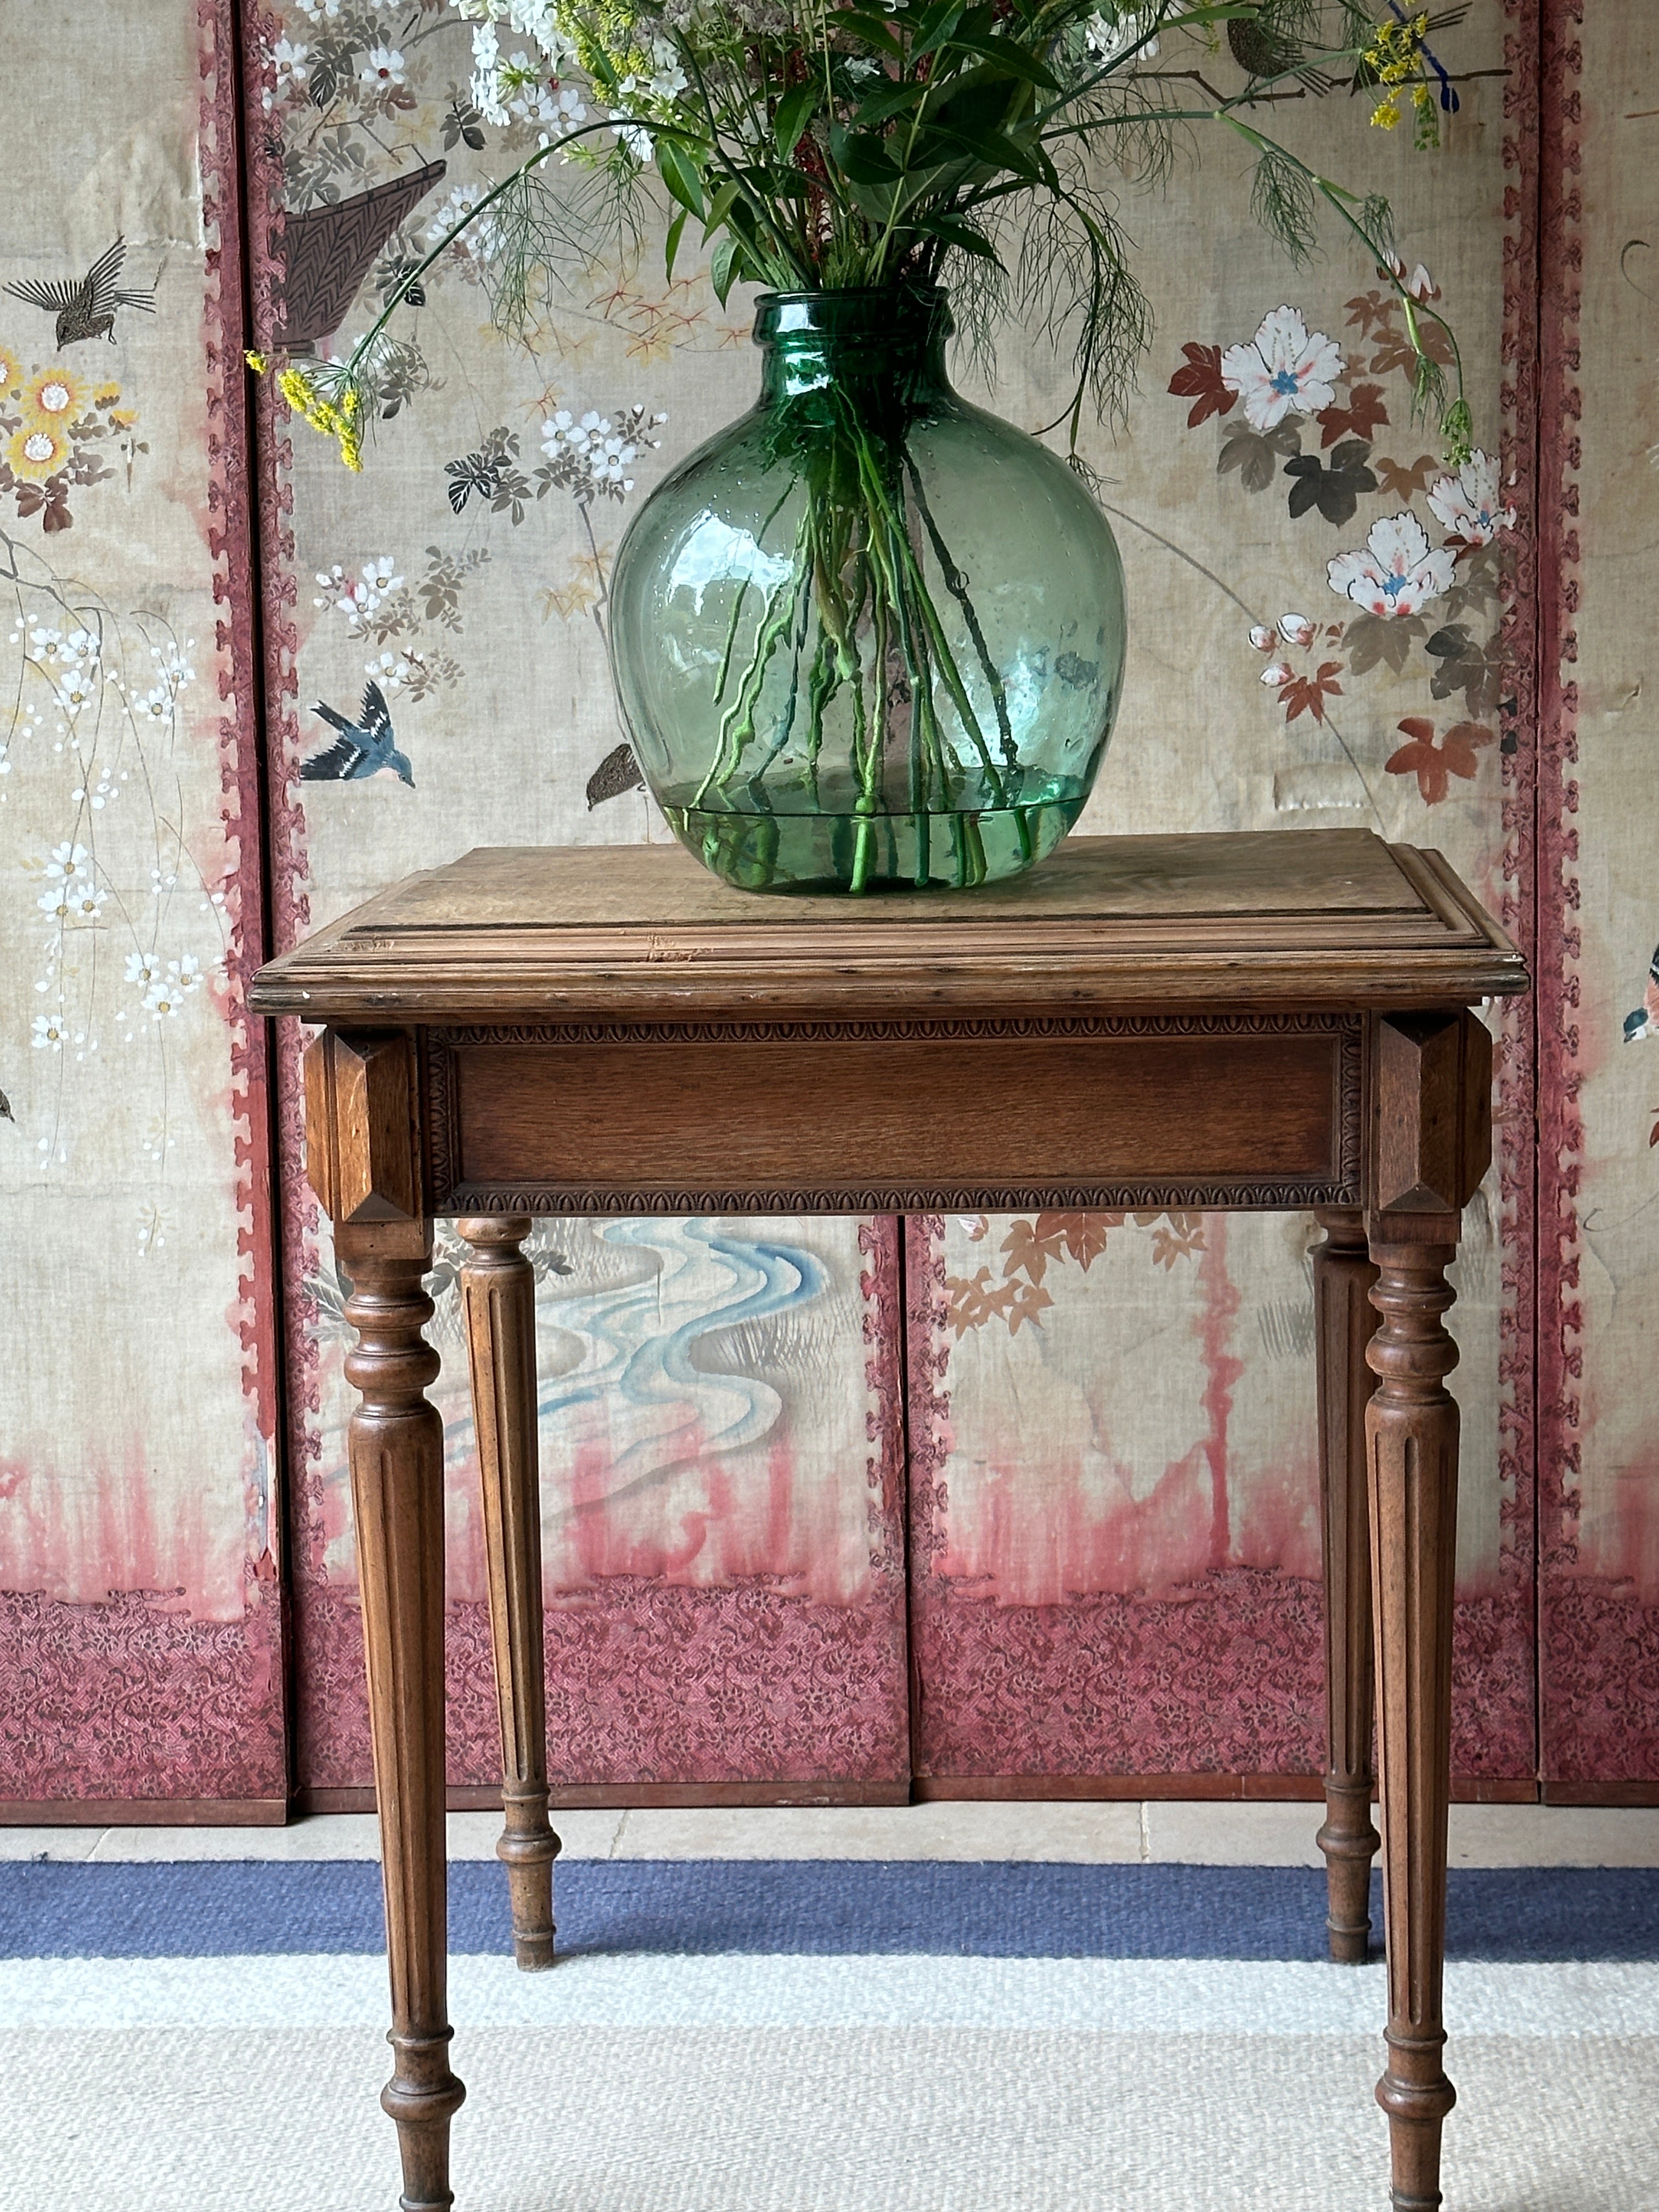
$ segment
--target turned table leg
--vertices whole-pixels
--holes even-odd
[[[447,1978],[443,1461],[441,1417],[423,1395],[441,1365],[422,1332],[434,1309],[422,1285],[433,1249],[430,1224],[412,1220],[336,1226],[337,1261],[353,1286],[344,1310],[359,1339],[344,1365],[362,1401],[350,1420],[349,1449],[382,1856],[393,2024],[394,2071],[381,2101],[398,2127],[404,2174],[403,2212],[444,2212],[453,2202],[448,2182],[450,2122],[465,2092],[449,2068]]]
[[[1438,2182],[1442,2124],[1455,2097],[1443,2070],[1442,2004],[1449,1775],[1450,1687],[1459,1422],[1456,1405],[1443,1385],[1459,1355],[1442,1319],[1455,1300],[1445,1271],[1456,1252],[1457,1216],[1399,1212],[1369,1217],[1370,1251],[1379,1273],[1370,1295],[1382,1319],[1367,1355],[1378,1382],[1366,1412],[1376,1639],[1384,1893],[1389,1989],[1388,2059],[1376,2098],[1389,2117],[1395,2212],[1430,2212],[1442,2202]]]
[[[1370,1869],[1381,1841],[1371,1820],[1374,1664],[1365,1415],[1375,1382],[1364,1355],[1378,1317],[1368,1295],[1377,1272],[1370,1261],[1363,1214],[1356,1208],[1326,1208],[1316,1214],[1327,1234],[1313,1252],[1325,1618],[1327,1741],[1326,1819],[1316,1837],[1328,1864],[1328,1925],[1330,1956],[1340,1963],[1363,1963],[1368,1955]]]
[[[496,1852],[507,1867],[515,1956],[521,1970],[548,1968],[556,1960],[551,1869],[561,1844],[549,1824],[543,1638],[543,1603],[532,1269],[520,1249],[532,1224],[528,1217],[465,1218],[459,1225],[471,1250],[462,1279],[483,1497],[490,1620],[501,1731],[505,1824]]]

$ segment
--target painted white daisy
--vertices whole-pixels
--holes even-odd
[[[1250,343],[1229,347],[1221,356],[1222,384],[1242,397],[1248,422],[1259,431],[1272,431],[1292,409],[1310,415],[1334,403],[1335,381],[1345,364],[1339,345],[1325,333],[1310,332],[1299,311],[1283,304],[1266,315]]]
[[[46,864],[46,874],[53,883],[64,884],[86,874],[87,848],[81,844],[65,841],[52,849]]]
[[[31,1042],[35,1048],[61,1050],[66,1037],[66,1026],[62,1016],[38,1015],[33,1018]]]
[[[379,45],[367,50],[359,63],[359,79],[372,89],[386,90],[405,84],[404,58],[400,51],[385,45]]]
[[[1512,528],[1516,519],[1515,507],[1500,504],[1499,464],[1497,459],[1477,448],[1455,476],[1442,475],[1429,490],[1428,501],[1434,514],[1446,529],[1470,544],[1490,544],[1500,529]]]
[[[1382,519],[1372,526],[1364,550],[1344,553],[1328,563],[1329,587],[1374,616],[1390,619],[1412,616],[1450,588],[1455,573],[1455,556],[1448,548],[1431,549],[1425,532],[1413,514],[1405,509],[1395,516]]]

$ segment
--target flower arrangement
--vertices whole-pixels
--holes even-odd
[[[1060,415],[1074,471],[1084,412],[1121,413],[1152,326],[1119,206],[1125,185],[1166,180],[1184,132],[1209,124],[1249,152],[1254,216],[1297,261],[1330,216],[1376,267],[1402,319],[1415,418],[1436,422],[1455,471],[1474,450],[1455,336],[1397,249],[1388,204],[1328,178],[1263,127],[1275,101],[1353,87],[1386,128],[1409,100],[1425,144],[1457,96],[1427,40],[1437,23],[1391,1],[1380,24],[1358,0],[453,0],[473,29],[472,107],[484,121],[535,131],[536,146],[489,189],[458,193],[345,361],[274,363],[283,398],[357,469],[366,434],[408,396],[392,319],[459,241],[503,331],[523,333],[610,248],[661,221],[669,280],[693,230],[722,304],[739,283],[769,295],[757,335],[793,362],[769,370],[757,438],[725,478],[769,481],[762,513],[726,516],[693,565],[696,622],[714,592],[720,640],[674,632],[670,602],[638,609],[635,635],[610,633],[617,687],[651,783],[674,829],[716,872],[758,889],[837,879],[856,892],[886,881],[978,883],[1041,858],[1080,811],[1112,723],[1122,669],[1121,577],[1103,520],[1085,526],[1005,451],[1005,495],[1054,513],[1046,550],[1072,564],[1076,611],[1052,584],[1052,638],[1012,634],[1010,577],[986,578],[995,503],[951,507],[936,472],[963,410],[944,380],[940,346],[952,326],[988,362],[1000,323],[1012,316],[1070,356],[1073,381]],[[1340,354],[1285,307],[1215,365],[1219,382],[1263,432],[1334,405]],[[1424,559],[1402,540],[1352,556],[1356,602],[1430,590]],[[452,505],[501,495],[513,454],[485,448],[450,467]],[[617,496],[642,426],[614,428],[597,492]],[[551,470],[589,468],[586,425],[569,422],[548,446]],[[1301,496],[1352,512],[1352,487],[1315,464]],[[1224,38],[1246,84],[1224,97],[1204,74]],[[632,603],[623,573],[646,536],[642,514],[618,551],[612,604]],[[697,694],[659,692],[664,670],[691,671]]]
[[[1085,399],[1108,416],[1121,410],[1151,328],[1116,197],[1125,181],[1166,182],[1182,131],[1207,124],[1231,133],[1253,156],[1252,214],[1298,263],[1311,252],[1322,210],[1346,232],[1397,295],[1412,354],[1418,413],[1437,419],[1453,469],[1468,458],[1473,438],[1455,340],[1443,315],[1414,291],[1395,246],[1387,200],[1356,192],[1319,173],[1260,125],[1264,106],[1348,82],[1371,99],[1371,122],[1392,128],[1409,102],[1424,145],[1458,97],[1427,40],[1437,19],[1389,4],[1376,23],[1362,0],[452,0],[474,27],[473,105],[484,121],[536,125],[538,146],[487,192],[460,194],[422,256],[409,264],[348,360],[282,367],[283,397],[356,467],[380,402],[379,371],[395,356],[392,318],[438,261],[465,240],[502,328],[523,328],[546,291],[576,285],[604,246],[641,233],[652,200],[665,208],[670,276],[695,223],[722,302],[738,282],[782,293],[949,283],[968,337],[987,354],[999,315],[1011,313],[1072,351],[1078,378],[1066,421],[1073,460]],[[1201,66],[1224,35],[1249,81],[1231,97],[1211,92]]]

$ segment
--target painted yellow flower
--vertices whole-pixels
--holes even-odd
[[[56,365],[32,375],[23,386],[21,398],[26,423],[41,424],[48,428],[66,427],[86,411],[89,390],[85,381],[70,369]]]
[[[55,474],[70,459],[70,441],[63,429],[50,422],[26,422],[8,440],[3,453],[15,477],[21,482],[42,482]]]
[[[20,360],[13,349],[3,343],[0,343],[0,398],[7,397],[21,378],[21,371]]]
[[[94,404],[104,409],[112,408],[121,397],[121,388],[118,384],[111,382],[100,386],[94,393]]]
[[[122,429],[130,429],[135,426],[138,418],[137,409],[130,408],[114,408],[111,412],[110,420],[112,425]]]

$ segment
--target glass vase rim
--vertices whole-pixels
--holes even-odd
[[[946,338],[954,329],[946,287],[898,282],[873,286],[826,287],[784,292],[766,291],[757,295],[750,342],[763,349],[790,340],[871,341],[888,345]]]

